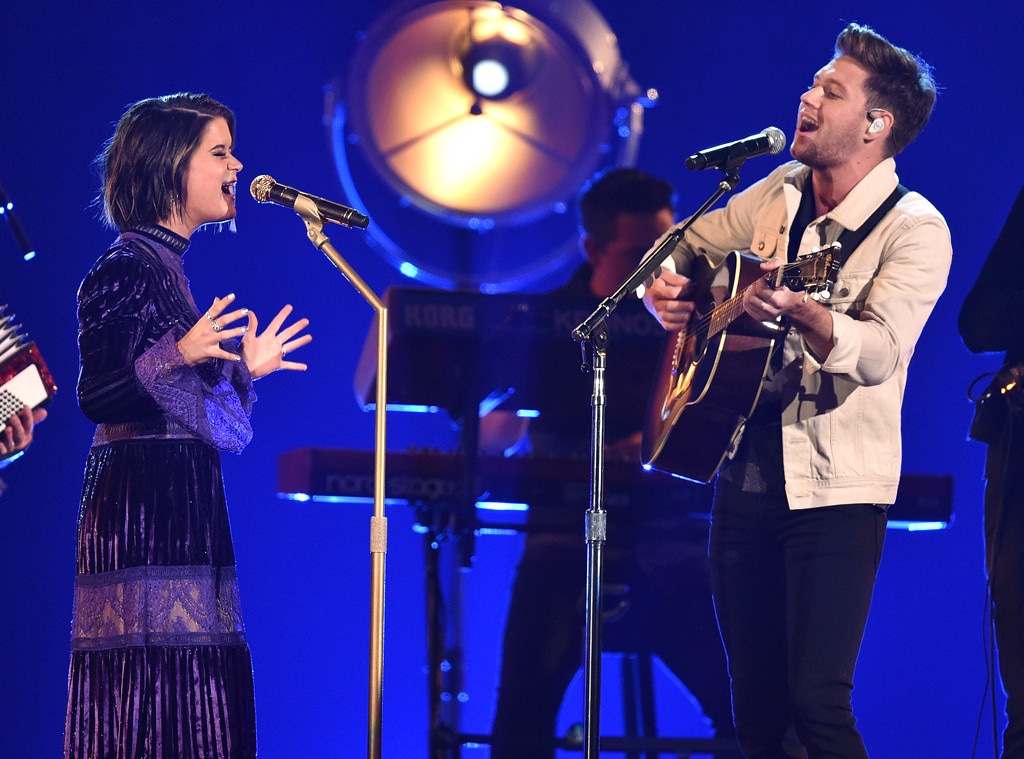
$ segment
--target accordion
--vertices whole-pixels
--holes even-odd
[[[35,408],[47,403],[57,391],[57,387],[35,343],[28,340],[20,331],[20,325],[15,324],[13,314],[9,314],[5,305],[0,305],[0,433],[4,430],[9,419],[26,405]]]

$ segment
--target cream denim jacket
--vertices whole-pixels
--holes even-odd
[[[807,351],[799,334],[792,329],[786,338],[782,367],[765,386],[781,394],[786,492],[791,509],[854,503],[891,504],[895,499],[901,469],[901,410],[909,363],[922,330],[946,284],[952,257],[950,233],[942,215],[922,195],[909,191],[852,253],[848,252],[827,306],[832,312],[834,348],[822,364]],[[790,224],[796,214],[803,186],[810,176],[809,168],[791,161],[732,198],[724,208],[709,212],[690,228],[665,264],[685,274],[692,256],[702,253],[715,261],[734,250],[748,250],[763,258],[787,255]],[[800,255],[835,241],[843,231],[861,226],[899,183],[893,159],[887,159],[873,169],[832,212],[809,223],[800,241]]]

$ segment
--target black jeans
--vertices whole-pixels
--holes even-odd
[[[989,448],[986,466],[985,517],[984,521],[987,561],[986,566],[991,595],[992,611],[997,646],[1000,677],[1005,694],[1007,723],[1003,735],[1003,746],[1000,756],[1004,759],[1024,759],[1024,448],[999,443]],[[1018,440],[1021,433],[1015,430]]]
[[[798,757],[857,759],[868,757],[852,713],[851,695],[855,665],[865,629],[886,527],[885,508],[869,503],[790,511],[784,494],[774,489],[767,494],[743,492],[739,484],[719,477],[713,507],[710,549],[715,605],[729,663],[737,734],[744,753],[751,759],[794,759]]]

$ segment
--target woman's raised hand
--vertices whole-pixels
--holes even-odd
[[[311,334],[299,334],[309,325],[308,318],[303,318],[282,329],[283,324],[292,311],[292,305],[285,305],[272,320],[262,334],[257,335],[258,321],[254,313],[248,311],[248,324],[241,341],[241,353],[253,378],[258,379],[279,369],[298,370],[302,371],[307,369],[307,364],[283,360],[286,355],[309,343],[313,339]]]
[[[216,298],[209,309],[176,344],[187,365],[192,366],[217,358],[235,361],[239,360],[239,356],[223,349],[220,344],[224,340],[243,337],[248,328],[248,324],[237,327],[228,326],[249,315],[248,309],[243,308],[228,312],[225,310],[234,302],[235,296],[232,292],[222,298]]]

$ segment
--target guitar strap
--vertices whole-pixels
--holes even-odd
[[[882,219],[909,190],[899,183],[892,193],[884,200],[870,217],[856,230],[847,229],[839,237],[837,241],[841,247],[838,254],[840,266]]]
[[[840,266],[882,219],[909,190],[900,183],[889,196],[884,200],[867,220],[857,229],[846,229],[837,240],[841,247],[838,254]],[[801,238],[806,227],[815,217],[812,183],[809,178],[802,193],[800,205],[794,218],[791,231],[788,253],[788,258],[792,263],[796,258]]]

